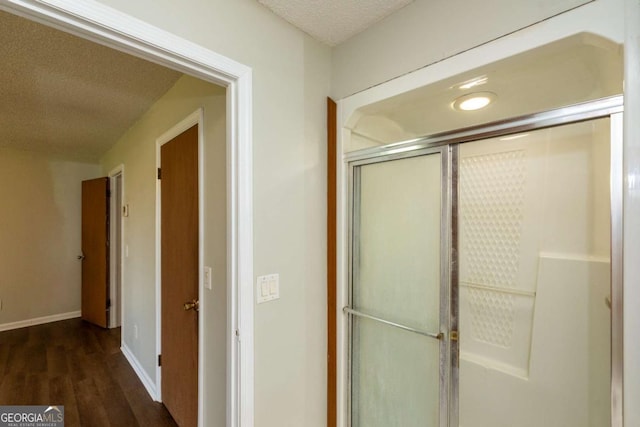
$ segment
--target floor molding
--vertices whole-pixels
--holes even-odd
[[[48,323],[80,317],[81,315],[81,311],[74,311],[70,312],[57,314],[41,317],[29,319],[13,322],[8,323],[0,324],[0,332],[32,326]]]
[[[156,386],[153,380],[149,376],[131,350],[123,343],[121,350],[123,354],[135,372],[149,394],[154,401],[158,401],[157,396]]]

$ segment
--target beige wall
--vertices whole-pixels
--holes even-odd
[[[540,0],[532,1],[494,0],[487,2],[460,0],[437,1],[429,0],[418,0],[335,48],[332,53],[332,96],[339,99],[434,63],[513,32],[590,1],[586,0]]]
[[[220,0],[172,2],[113,0],[100,0],[106,4],[251,67],[253,74],[254,221],[254,272],[255,276],[273,273],[280,273],[280,300],[255,306],[255,427],[326,426],[326,375],[325,218],[326,172],[325,137],[326,132],[325,99],[329,92],[330,50],[276,16],[254,0]],[[145,358],[145,365],[150,369],[152,360]],[[206,397],[206,405],[214,403]],[[145,223],[140,227],[153,227]]]
[[[123,338],[126,345],[140,362],[148,375],[155,381],[156,355],[156,273],[155,253],[156,177],[156,139],[199,108],[203,108],[204,156],[204,265],[213,267],[212,290],[205,289],[202,300],[205,318],[204,340],[205,408],[206,425],[223,425],[225,420],[226,370],[226,135],[226,96],[223,88],[184,75],[173,87],[154,104],[102,159],[102,166],[105,173],[120,164],[124,165],[124,203],[129,205],[129,216],[124,218],[124,244],[128,246],[128,255],[123,262]],[[138,328],[138,338],[134,334],[134,327]]]
[[[100,171],[99,165],[59,159],[51,156],[4,148],[0,152],[0,179],[4,184],[0,186],[0,273],[0,298],[2,302],[0,313],[0,325],[35,318],[79,311],[80,307],[81,264],[76,258],[81,252],[81,180],[99,177]]]

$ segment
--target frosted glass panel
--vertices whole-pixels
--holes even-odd
[[[359,247],[359,282],[354,284],[353,307],[371,314],[438,333],[439,325],[439,315],[441,199],[441,154],[428,155],[368,165],[361,167]]]
[[[438,153],[360,166],[358,187],[355,192],[356,202],[354,248],[354,274],[352,305],[355,310],[432,333],[439,333],[441,241],[442,154]],[[357,427],[384,427],[437,426],[439,417],[439,341],[373,321],[354,317],[352,325],[352,426]]]
[[[352,405],[353,411],[352,425],[362,427],[438,427],[439,415],[438,409],[439,395],[439,341],[366,319],[354,318],[354,360]]]

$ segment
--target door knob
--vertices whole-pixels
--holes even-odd
[[[185,302],[183,305],[184,311],[193,310],[197,312],[199,311],[199,300],[193,299],[195,300],[193,300],[189,302]]]
[[[77,259],[80,260],[84,260],[85,258],[85,256],[84,255],[81,255],[77,256]]]

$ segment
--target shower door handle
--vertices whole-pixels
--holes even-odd
[[[446,335],[442,332],[436,333],[424,331],[409,326],[394,322],[383,319],[375,316],[354,310],[346,305],[343,309],[344,313],[364,318],[382,323],[391,326],[431,338],[439,340],[443,339]],[[456,341],[457,339],[457,332],[455,332]],[[453,340],[453,332],[451,337]]]

